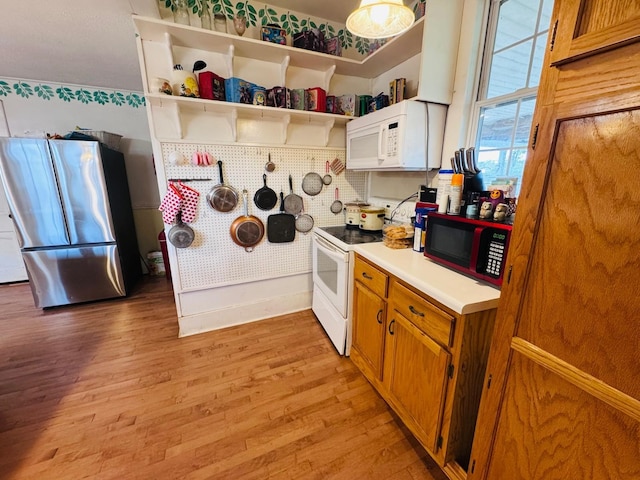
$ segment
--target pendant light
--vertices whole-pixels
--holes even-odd
[[[402,0],[361,0],[360,5],[355,11],[350,14],[346,21],[346,28],[354,35],[364,38],[374,39],[379,38],[385,38],[397,35],[409,29],[416,19],[411,9],[405,6]]]

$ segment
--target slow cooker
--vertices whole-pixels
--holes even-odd
[[[347,227],[359,228],[360,223],[360,214],[361,208],[370,206],[365,202],[353,201],[355,202],[349,202],[345,204],[345,223]]]
[[[367,207],[362,207],[360,210],[360,218],[359,227],[361,230],[374,231],[381,231],[384,225],[385,209],[384,207],[373,207],[369,206]]]

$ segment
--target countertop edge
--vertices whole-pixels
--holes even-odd
[[[354,252],[358,254],[437,301],[459,314],[470,314],[497,308],[500,296],[500,289],[464,275],[434,262],[423,255],[410,249],[391,249],[380,243],[354,245]]]

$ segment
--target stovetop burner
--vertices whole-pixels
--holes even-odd
[[[378,242],[382,241],[383,239],[382,231],[365,231],[358,228],[350,228],[344,225],[339,226],[321,227],[320,228],[344,243],[350,245],[365,243]]]

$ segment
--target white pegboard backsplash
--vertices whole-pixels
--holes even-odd
[[[335,188],[339,188],[340,201],[346,202],[365,198],[366,173],[345,170],[338,175],[332,173],[333,181],[316,196],[307,196],[301,186],[305,174],[312,171],[325,175],[325,162],[338,158],[345,161],[345,149],[273,147],[171,143],[162,143],[163,162],[166,178],[210,178],[208,181],[191,182],[186,184],[200,193],[197,217],[191,225],[197,235],[191,247],[176,250],[179,265],[181,290],[185,291],[248,282],[311,271],[311,234],[296,233],[296,238],[292,243],[272,244],[268,242],[266,232],[268,215],[279,213],[280,202],[270,211],[258,210],[253,201],[254,192],[263,186],[263,176],[269,153],[277,168],[267,175],[267,185],[278,193],[282,190],[285,196],[290,193],[288,175],[292,175],[294,192],[303,198],[305,212],[313,216],[316,227],[344,224],[344,213],[332,214],[329,207],[334,200]],[[223,162],[224,182],[235,188],[241,196],[244,187],[249,191],[249,213],[261,219],[265,227],[265,236],[252,252],[247,252],[231,240],[230,225],[239,216],[244,215],[244,207],[241,201],[232,212],[222,213],[210,207],[206,200],[206,193],[220,182],[217,163],[210,166],[198,166],[191,164],[174,165],[169,162],[169,155],[179,150],[189,161],[196,151],[209,152],[215,159]]]
[[[393,223],[411,223],[411,217],[415,216],[415,209],[416,203],[415,199],[409,200],[399,205],[401,200],[371,196],[367,200],[371,205],[385,208],[385,223],[389,222],[393,212]]]

